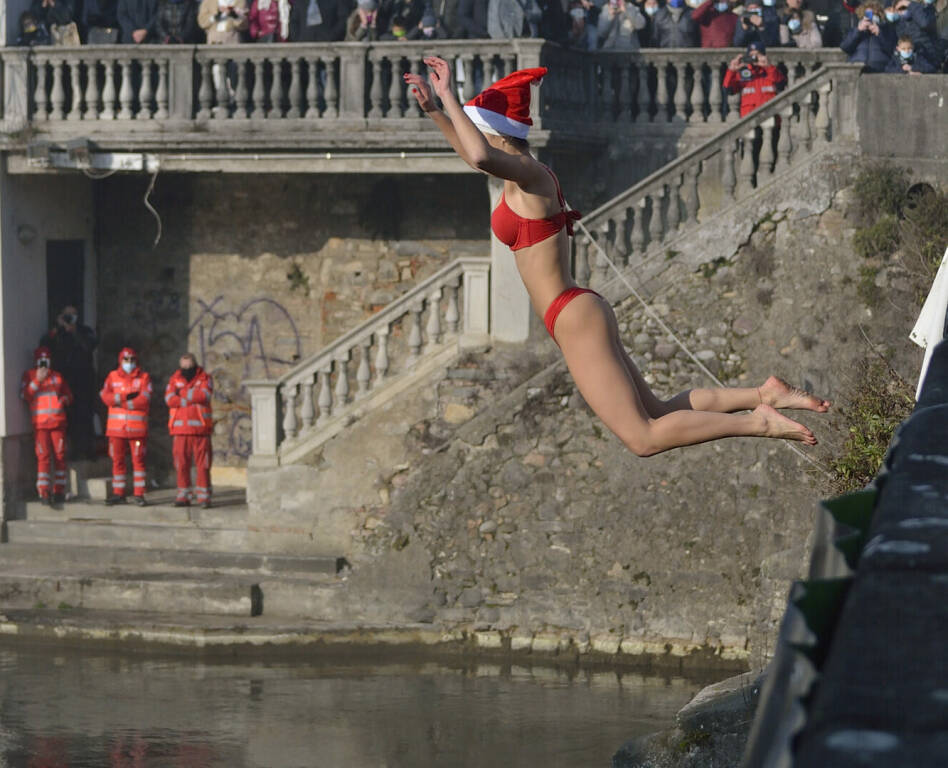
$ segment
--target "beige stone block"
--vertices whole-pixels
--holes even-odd
[[[445,408],[444,419],[447,423],[454,424],[461,424],[471,419],[475,414],[474,409],[466,405],[455,403],[449,403]]]
[[[217,487],[222,486],[247,488],[247,472],[246,467],[218,466],[212,466],[211,471],[211,485]]]
[[[533,637],[530,635],[515,635],[511,637],[511,651],[529,651],[532,647]]]
[[[563,644],[562,640],[558,635],[548,634],[536,634],[533,639],[532,648],[533,652],[544,653],[557,653],[561,648]]]
[[[595,652],[612,655],[618,654],[620,647],[621,639],[613,635],[599,635],[591,637],[590,642],[591,649]]]
[[[475,642],[478,648],[485,649],[498,649],[502,648],[503,638],[500,632],[496,631],[482,631],[474,633]]]

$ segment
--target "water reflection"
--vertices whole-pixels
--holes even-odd
[[[669,726],[676,712],[700,686],[702,681],[624,673],[483,664],[461,667],[430,663],[406,664],[217,661],[18,648],[0,650],[0,768],[252,768],[424,768],[438,766],[481,768],[609,766],[612,754],[627,738]]]

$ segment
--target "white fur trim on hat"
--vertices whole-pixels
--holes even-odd
[[[483,131],[499,135],[511,136],[515,138],[523,139],[527,137],[530,126],[493,111],[472,105],[466,105],[462,108],[475,125]]]

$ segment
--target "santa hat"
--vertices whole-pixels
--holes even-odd
[[[548,71],[544,66],[516,71],[497,81],[468,102],[464,107],[464,111],[476,126],[485,132],[525,139],[532,124],[530,116],[531,84],[539,84]]]

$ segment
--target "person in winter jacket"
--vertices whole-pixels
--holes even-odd
[[[40,500],[47,505],[59,504],[64,501],[67,472],[66,459],[66,408],[72,401],[72,392],[63,376],[51,368],[51,351],[46,347],[40,346],[34,352],[34,367],[23,374],[21,385],[21,397],[29,405],[34,429],[34,444],[37,461],[37,490]],[[51,462],[56,474],[51,478]]]
[[[212,378],[197,363],[195,355],[186,352],[179,360],[180,367],[171,377],[165,390],[165,401],[169,409],[168,428],[173,440],[173,455],[177,481],[177,491],[175,506],[182,507],[191,505],[191,471],[192,463],[196,468],[196,484],[194,488],[197,502],[204,508],[211,507],[211,489],[210,470],[212,462],[211,436],[213,431],[211,404],[213,389]]]
[[[732,45],[736,47],[744,47],[753,41],[760,41],[766,46],[778,47],[780,43],[779,36],[779,18],[774,7],[774,0],[748,0],[744,6],[744,10],[735,29]]]
[[[503,40],[515,38],[532,37],[538,37],[542,12],[536,0],[488,0],[487,30],[490,38]]]
[[[185,44],[197,42],[199,36],[196,16],[197,12],[195,0],[159,0],[156,17],[155,34],[158,42],[165,44]]]
[[[290,41],[295,42],[328,42],[343,41],[345,34],[347,20],[351,10],[350,0],[297,0],[292,4],[290,20]]]
[[[651,30],[653,46],[663,48],[679,48],[696,47],[698,43],[698,34],[696,26],[692,18],[691,9],[686,7],[683,0],[668,0],[668,4],[659,6],[653,17]]]
[[[488,0],[459,0],[458,9],[458,37],[473,39],[488,39],[487,24]]]
[[[702,48],[715,48],[730,47],[733,39],[738,22],[738,17],[731,9],[731,3],[727,0],[705,0],[692,11],[692,19],[698,26]]]
[[[250,7],[249,16],[249,34],[251,39],[256,42],[288,42],[290,38],[290,16],[294,0],[253,0]]]
[[[378,22],[378,8],[376,0],[358,0],[356,7],[348,17],[345,39],[346,42],[369,41],[375,41],[379,39]]]
[[[807,10],[791,9],[782,20],[780,28],[780,36],[781,46],[788,47],[797,47],[803,49],[813,49],[822,47],[822,36],[813,13]]]
[[[117,13],[119,23],[121,30],[121,43],[126,44],[141,44],[153,42],[154,32],[157,15],[157,0],[118,0]]]
[[[248,12],[246,0],[202,0],[198,12],[198,25],[205,30],[208,44],[235,44],[240,42],[241,31],[248,29]]]
[[[140,506],[145,506],[146,469],[145,462],[147,443],[148,420],[152,391],[152,384],[149,374],[139,367],[137,353],[131,347],[125,347],[119,352],[117,368],[109,373],[100,392],[100,397],[108,409],[106,432],[109,442],[109,453],[113,464],[112,493],[106,503],[110,505],[126,503],[126,454],[130,451],[133,465],[133,492],[136,503]]]
[[[904,36],[899,39],[895,53],[885,71],[889,73],[902,73],[915,75],[935,73],[936,69],[922,54],[915,51],[911,36]]]
[[[857,14],[860,18],[858,25],[849,32],[840,44],[840,48],[849,55],[848,61],[852,63],[863,63],[865,72],[883,72],[888,65],[896,46],[897,38],[894,25],[886,20],[878,3],[872,2],[858,9]]]
[[[913,50],[934,67],[939,66],[944,57],[948,41],[939,37],[934,2],[912,2],[908,0],[897,0],[894,4],[898,16],[894,23],[897,37],[910,37],[913,43]]]
[[[620,51],[632,51],[639,50],[639,45],[638,31],[644,29],[646,25],[646,18],[637,6],[625,0],[610,0],[603,7],[600,13],[598,21],[598,29],[599,47],[605,50]]]
[[[742,118],[777,95],[778,88],[785,82],[785,76],[776,66],[770,65],[766,55],[766,47],[758,42],[751,42],[744,55],[735,57],[729,64],[723,80],[723,87],[730,93],[741,92],[740,114]]]

